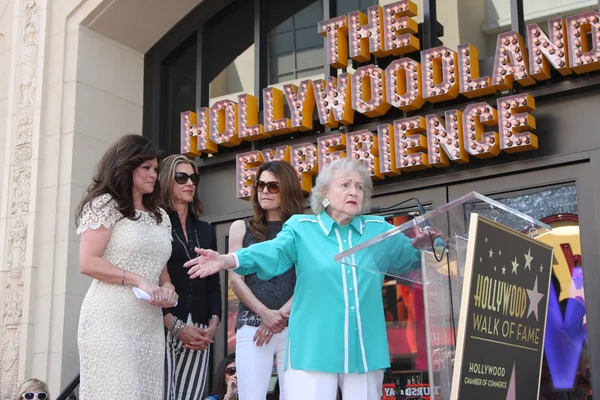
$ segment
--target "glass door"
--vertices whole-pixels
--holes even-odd
[[[582,261],[580,239],[579,190],[582,183],[581,177],[586,164],[574,165],[540,171],[524,173],[449,186],[448,193],[451,200],[471,191],[476,191],[544,222],[552,226],[552,231],[538,237],[538,239],[554,247],[554,262],[548,308],[548,316],[540,390],[540,398],[557,399],[569,398],[584,399],[591,398],[590,371],[585,293],[584,288],[585,265]],[[492,211],[481,205],[475,204],[481,214],[491,216]]]

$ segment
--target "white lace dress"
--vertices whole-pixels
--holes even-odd
[[[82,304],[79,324],[78,339],[81,378],[80,400],[115,400],[130,399],[163,400],[164,360],[165,348],[162,310],[136,298],[130,287],[93,280]],[[108,195],[102,195],[85,206],[77,232],[82,233],[89,229],[97,229],[101,226],[113,229],[103,257],[107,261],[125,270],[137,273],[158,284],[160,275],[172,251],[172,239],[170,219],[162,209],[162,223],[158,225],[149,213],[137,211],[140,218],[135,221],[125,218],[116,210],[116,202]]]

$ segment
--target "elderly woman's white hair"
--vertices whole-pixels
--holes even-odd
[[[315,185],[313,188],[309,199],[311,208],[316,215],[324,210],[323,200],[331,182],[335,171],[355,171],[360,174],[363,184],[364,199],[362,213],[370,211],[371,198],[373,191],[373,185],[371,177],[367,169],[361,161],[346,157],[334,161],[328,165],[318,174]]]

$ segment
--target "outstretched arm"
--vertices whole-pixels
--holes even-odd
[[[193,278],[209,276],[221,270],[236,268],[235,272],[241,275],[256,273],[260,279],[268,280],[275,276],[281,275],[295,265],[297,260],[296,234],[293,227],[294,216],[285,223],[281,232],[272,240],[259,243],[226,255],[222,255],[211,250],[201,249],[195,249],[196,253],[200,256],[184,264],[185,267],[190,267],[189,275]]]

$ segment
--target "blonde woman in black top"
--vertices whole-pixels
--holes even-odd
[[[240,400],[265,400],[275,357],[280,385],[281,399],[285,399],[283,374],[287,335],[287,320],[289,316],[296,277],[293,268],[282,275],[267,281],[258,279],[255,274],[243,276],[230,272],[232,288],[240,300],[236,329],[236,360],[239,395]],[[229,251],[233,252],[242,247],[274,238],[281,229],[284,222],[293,215],[302,213],[304,199],[297,173],[288,163],[277,161],[263,163],[259,168],[251,197],[254,214],[248,221],[239,220],[234,222],[230,228]]]
[[[180,295],[178,306],[163,311],[166,331],[165,400],[190,400],[201,399],[204,391],[209,363],[209,346],[212,342],[221,317],[221,289],[218,274],[204,279],[190,279],[183,264],[195,256],[194,247],[217,248],[215,231],[211,225],[197,219],[203,210],[197,191],[199,179],[196,165],[184,155],[171,155],[161,162],[159,174],[162,205],[169,215],[172,225],[173,251],[167,265],[168,271],[176,291]]]

